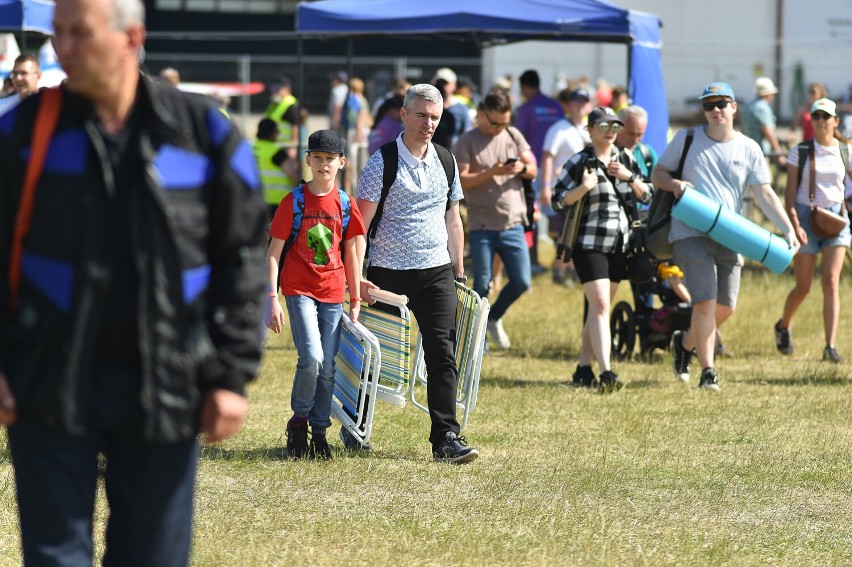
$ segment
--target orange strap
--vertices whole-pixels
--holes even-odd
[[[8,273],[9,292],[7,308],[10,316],[16,308],[22,266],[23,240],[30,228],[35,197],[36,185],[41,175],[49,144],[57,124],[62,102],[62,93],[59,87],[41,90],[39,105],[33,131],[30,156],[26,169],[16,217]]]

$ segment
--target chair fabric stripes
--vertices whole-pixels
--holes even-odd
[[[462,411],[460,423],[462,430],[466,426],[470,413],[475,409],[481,368],[485,345],[487,321],[490,305],[486,298],[481,298],[476,292],[456,281],[458,298],[457,315],[457,335],[456,356],[458,376],[456,404]],[[415,406],[428,413],[428,406],[416,399],[415,386],[419,384],[425,387],[428,381],[421,338],[418,334],[416,346],[415,368],[414,372],[416,379],[412,381],[410,389],[410,399]]]

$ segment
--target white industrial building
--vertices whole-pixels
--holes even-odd
[[[612,2],[622,8],[655,13],[662,20],[663,64],[667,100],[671,116],[676,119],[697,112],[696,96],[704,85],[713,81],[724,81],[731,84],[740,101],[752,100],[754,79],[759,76],[769,76],[779,84],[778,109],[780,120],[791,120],[795,109],[803,102],[806,84],[816,81],[824,83],[832,97],[841,100],[848,95],[852,79],[852,0],[715,0],[708,2],[693,0],[616,0]],[[544,42],[524,42],[485,49],[483,76],[492,80],[507,75],[516,77],[529,68],[538,69],[544,91],[550,91],[560,78],[585,75],[594,80],[604,78],[614,85],[627,83],[627,45]]]

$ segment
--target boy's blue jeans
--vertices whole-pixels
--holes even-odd
[[[343,308],[341,303],[324,303],[303,295],[285,296],[293,340],[298,353],[298,358],[291,398],[291,408],[296,416],[307,417],[314,435],[324,435],[326,430],[331,424],[330,416],[334,382],[335,365],[334,361],[338,348]]]

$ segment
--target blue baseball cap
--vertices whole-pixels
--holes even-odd
[[[709,97],[718,96],[727,97],[734,101],[736,101],[733,90],[729,84],[722,82],[714,82],[705,86],[703,92],[698,98],[699,101]]]

